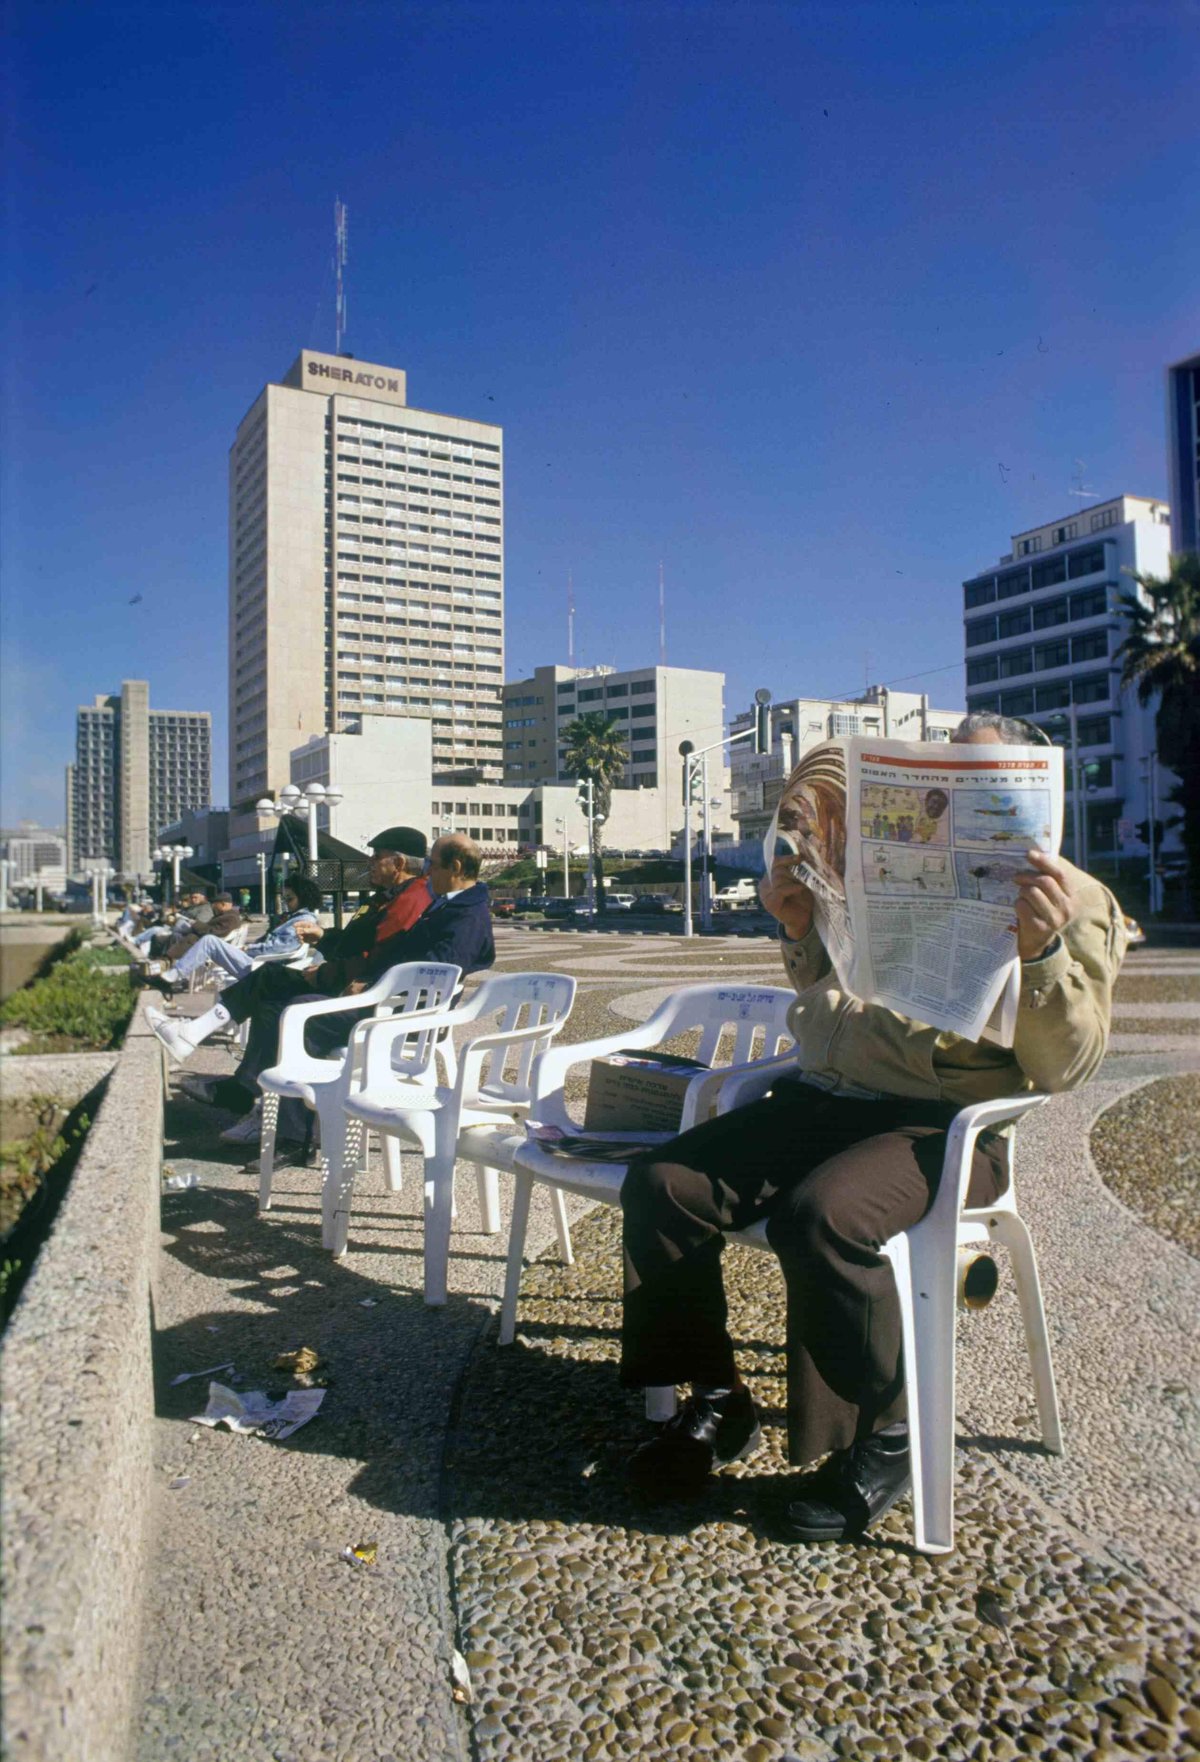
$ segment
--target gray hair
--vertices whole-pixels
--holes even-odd
[[[965,743],[978,731],[993,734],[998,744],[1050,744],[1048,736],[1039,728],[1024,720],[1003,715],[997,712],[975,711],[964,716],[950,737],[952,743]]]

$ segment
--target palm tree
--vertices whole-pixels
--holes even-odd
[[[593,817],[591,827],[591,860],[595,886],[597,910],[602,914],[606,908],[601,851],[601,830],[611,811],[612,789],[623,773],[629,755],[616,721],[605,716],[603,712],[585,712],[570,722],[562,733],[565,743],[563,763],[568,772],[581,780],[590,779],[593,787]]]
[[[1129,633],[1115,654],[1123,662],[1122,685],[1134,685],[1143,706],[1160,693],[1155,722],[1159,761],[1178,774],[1180,781],[1170,792],[1170,798],[1181,806],[1189,891],[1193,902],[1200,900],[1200,553],[1182,553],[1169,557],[1169,574],[1163,578],[1129,571],[1141,592],[1122,591],[1118,598],[1129,619]]]

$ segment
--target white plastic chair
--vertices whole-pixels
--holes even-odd
[[[396,1077],[392,1047],[399,1031],[392,1023],[372,1023],[359,1030],[366,1051],[345,1092],[344,1166],[336,1183],[335,1220],[331,1246],[335,1255],[345,1251],[355,1172],[360,1160],[365,1127],[396,1143],[419,1147],[424,1160],[425,1216],[424,1286],[426,1303],[437,1306],[446,1302],[449,1249],[453,1218],[456,1148],[482,1128],[476,1161],[484,1232],[493,1234],[501,1228],[496,1168],[481,1151],[498,1130],[502,1137],[529,1108],[532,1098],[532,1066],[565,1024],[574,1000],[576,981],[566,975],[502,974],[484,979],[472,996],[455,1010],[429,1020],[428,1027],[455,1029],[474,1022],[482,1025],[459,1045],[459,1070],[445,1088],[419,1088]],[[567,1227],[561,1195],[556,1210],[562,1242]]]
[[[277,1064],[260,1073],[257,1081],[262,1092],[262,1120],[259,1165],[259,1211],[270,1210],[279,1101],[284,1098],[296,1099],[315,1112],[320,1125],[322,1169],[322,1242],[326,1247],[332,1241],[334,1177],[343,1164],[344,1113],[342,1104],[345,1086],[364,1045],[366,1021],[355,1025],[346,1048],[327,1058],[316,1057],[304,1048],[306,1024],[318,1016],[372,1009],[376,1018],[406,1018],[394,1037],[394,1056],[408,1081],[434,1084],[436,1073],[433,1062],[438,1038],[433,1030],[418,1029],[414,1017],[443,1011],[461,982],[461,968],[447,963],[401,963],[387,970],[374,985],[355,995],[299,1001],[286,1008],[281,1017]]]
[[[796,992],[785,988],[700,985],[681,989],[644,1022],[600,1039],[551,1049],[540,1056],[533,1071],[534,1110],[540,1123],[557,1125],[572,1133],[579,1131],[567,1112],[562,1086],[571,1067],[626,1048],[651,1048],[690,1030],[701,1030],[697,1059],[711,1066],[721,1051],[727,1051],[730,1063],[699,1073],[686,1088],[679,1132],[711,1116],[722,1084],[736,1073],[794,1069],[794,1057],[778,1058],[779,1049],[792,1041],[786,1018]],[[549,1186],[554,1193],[573,1193],[603,1204],[618,1205],[626,1165],[554,1156],[521,1133],[492,1131],[488,1134],[460,1133],[456,1156],[513,1170],[515,1186],[505,1285],[498,1340],[507,1345],[513,1340],[529,1210],[534,1182]],[[642,1143],[669,1140],[675,1132],[629,1134]],[[569,1238],[562,1257],[570,1265]],[[731,1029],[730,1045],[721,1045]]]
[[[953,1549],[953,1485],[955,1422],[955,1321],[959,1246],[998,1242],[1009,1252],[1032,1372],[1043,1443],[1051,1453],[1062,1454],[1063,1440],[1036,1256],[1030,1234],[1016,1207],[1012,1135],[1001,1139],[1007,1179],[1003,1193],[988,1207],[966,1208],[973,1151],[980,1132],[1014,1122],[1046,1101],[1043,1095],[1027,1094],[974,1104],[959,1111],[949,1129],[938,1191],[929,1212],[914,1227],[887,1240],[880,1250],[892,1264],[900,1302],[913,1490],[915,1543],[921,1552],[940,1553]],[[719,1097],[718,1112],[731,1110],[765,1094],[770,1082],[753,1073],[732,1081]],[[647,1391],[647,1413],[668,1419],[676,1406],[674,1389]],[[764,1220],[727,1239],[770,1252]]]

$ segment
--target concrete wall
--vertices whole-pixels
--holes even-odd
[[[157,1242],[162,1133],[161,1052],[139,1009],[54,1226],[9,1323],[0,1353],[6,1415],[2,1447],[3,1750],[8,1762],[126,1762],[141,1633],[154,1402],[151,1355],[151,1283]]]

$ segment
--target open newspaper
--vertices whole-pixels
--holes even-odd
[[[854,736],[807,750],[789,777],[763,845],[767,868],[780,856],[792,857],[795,875],[814,895],[816,926],[844,991],[939,1029],[1012,1045],[1021,977],[1016,953],[1015,880],[1032,846],[1057,856],[1063,817],[1063,753],[1052,747],[917,743]]]

